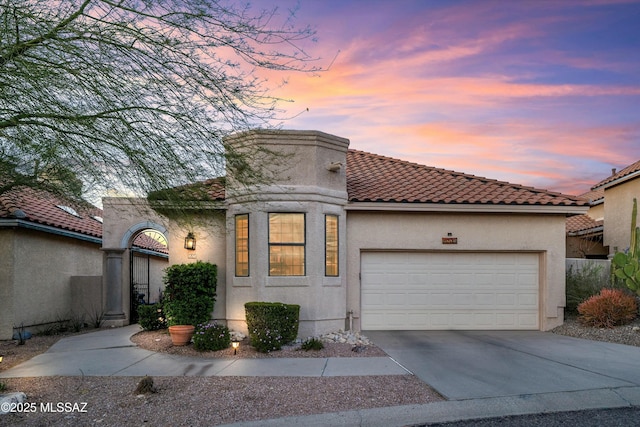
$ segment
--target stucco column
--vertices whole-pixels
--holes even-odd
[[[126,318],[123,308],[122,281],[122,256],[125,250],[124,248],[107,249],[103,248],[105,255],[104,273],[103,278],[106,291],[106,312],[104,318],[105,326],[123,326]]]

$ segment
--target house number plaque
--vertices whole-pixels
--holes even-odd
[[[457,244],[457,237],[443,237],[442,240],[442,244]]]

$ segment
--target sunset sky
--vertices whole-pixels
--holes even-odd
[[[283,128],[319,130],[351,139],[351,148],[399,158],[423,164],[570,194],[580,194],[611,173],[640,159],[640,1],[539,0],[535,1],[301,0],[296,22],[316,28],[318,41],[306,48],[330,69],[317,75],[291,74],[287,85],[275,93],[296,102],[282,105],[290,116],[298,116],[284,122]],[[287,8],[297,2],[273,0]]]

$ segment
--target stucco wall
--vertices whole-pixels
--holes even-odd
[[[347,309],[355,312],[355,328],[360,329],[360,255],[363,250],[382,250],[477,251],[524,251],[539,253],[540,276],[540,324],[543,331],[562,324],[565,299],[565,215],[533,215],[529,214],[513,215],[503,214],[395,213],[348,211],[347,218],[347,263],[349,267],[348,276]],[[442,237],[447,237],[449,233],[458,239],[458,245],[442,245]]]
[[[0,321],[0,340],[10,339],[12,335],[12,330],[14,318],[13,291],[14,293],[14,272],[13,265],[14,253],[13,249],[15,233],[14,229],[4,229],[0,228]]]
[[[633,205],[633,197],[640,199],[640,177],[606,189],[605,190],[605,196],[604,245],[609,247],[610,254],[614,254],[616,250],[623,251],[629,247],[630,243],[630,237],[631,217]],[[638,223],[640,227],[640,217]]]
[[[226,295],[226,246],[225,215],[224,211],[212,210],[193,220],[192,225],[187,227],[171,222],[169,229],[169,245],[171,249],[168,265],[192,263],[199,261],[208,262],[217,265],[217,279],[216,300],[212,318],[223,323],[226,318],[226,309],[225,305]],[[188,250],[184,248],[184,239],[189,231],[194,233],[196,240],[196,250]]]
[[[257,167],[266,168],[270,181],[260,186],[231,188],[227,193],[228,208],[227,213],[228,242],[227,247],[227,315],[229,326],[238,330],[246,331],[244,303],[251,301],[265,301],[297,304],[301,305],[299,335],[303,337],[320,334],[344,328],[346,315],[346,271],[344,243],[346,239],[346,217],[343,210],[347,200],[346,185],[346,152],[350,141],[346,139],[316,131],[254,131],[230,137],[226,142],[235,146],[259,145],[276,154],[277,162],[267,162],[258,157],[252,159]],[[305,260],[306,268],[305,275],[295,277],[269,276],[268,217],[269,212],[305,213]],[[234,221],[235,214],[249,213],[250,277],[235,277],[234,264],[235,260]],[[339,277],[325,277],[325,227],[324,222],[326,213],[339,216],[340,252]]]
[[[72,307],[70,280],[72,276],[98,276],[102,274],[102,254],[99,245],[79,240],[30,230],[19,229],[14,232],[16,236],[13,247],[13,303],[14,309],[13,324],[28,326],[68,319],[73,310],[83,310],[83,307]]]

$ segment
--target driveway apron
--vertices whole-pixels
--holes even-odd
[[[364,331],[366,335],[396,361],[431,386],[448,399],[456,400],[586,390],[640,386],[640,348],[636,347],[571,338],[546,332],[530,331]]]

